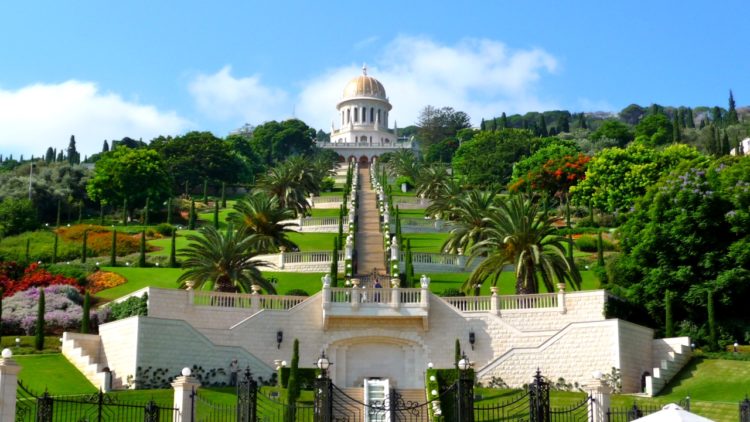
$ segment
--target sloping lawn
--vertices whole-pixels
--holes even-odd
[[[52,393],[63,394],[78,394],[93,393],[98,390],[60,353],[55,354],[15,356],[13,358],[22,368],[19,374],[19,380],[33,392],[39,394],[47,390]]]
[[[689,394],[694,400],[707,401],[740,402],[750,391],[750,361],[714,359],[707,359],[696,356],[660,394],[669,399],[675,399]]]
[[[434,293],[439,294],[445,290],[450,288],[461,289],[461,285],[469,277],[470,273],[437,273],[433,274],[426,274],[431,278],[430,290]],[[503,272],[497,284],[500,294],[511,295],[515,294],[515,274],[512,272]],[[594,290],[600,288],[599,281],[595,274],[591,271],[581,271],[582,279],[582,283],[581,290]],[[491,282],[485,282],[482,286],[481,291],[481,295],[490,295]],[[568,286],[566,291],[570,292],[574,291]],[[546,292],[541,285],[542,293]],[[419,277],[419,273],[414,276]]]
[[[102,267],[102,270],[114,272],[125,277],[128,281],[121,285],[100,292],[95,296],[107,300],[112,300],[123,296],[132,292],[148,286],[164,288],[177,288],[176,280],[184,270],[177,268],[153,268],[117,267]]]
[[[288,234],[288,239],[297,244],[300,250],[304,252],[311,251],[332,251],[333,247],[333,239],[338,235],[335,233],[300,233],[294,232]]]

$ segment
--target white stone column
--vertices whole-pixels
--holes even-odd
[[[421,308],[425,310],[429,309],[429,290],[430,278],[423,274],[420,279],[421,292],[420,299],[420,304]]]
[[[252,291],[251,298],[251,310],[254,314],[260,311],[260,297],[259,292],[260,286],[253,284],[251,287]]]
[[[278,249],[280,250],[279,257],[279,269],[282,269],[283,271],[285,264],[285,255],[286,247],[282,246]]]
[[[492,294],[491,295],[491,312],[499,316],[501,312],[500,297],[498,294],[498,287],[494,286],[493,285],[490,289]]]
[[[567,310],[566,308],[565,299],[565,283],[558,283],[557,286],[559,290],[558,291],[557,295],[558,305],[558,309],[560,313],[561,314],[565,314]]]
[[[584,384],[585,391],[592,397],[591,410],[592,410],[589,415],[589,422],[607,422],[607,411],[610,406],[610,395],[612,394],[612,390],[601,378],[602,372],[596,371],[592,380]]]
[[[358,286],[359,284],[359,279],[354,278],[352,279],[351,296],[351,305],[352,309],[358,309],[360,304],[360,294]]]
[[[193,403],[192,394],[201,384],[197,379],[190,376],[183,376],[177,377],[171,385],[174,389],[174,394],[173,407],[178,410],[179,416],[178,422],[193,422]]]
[[[458,264],[462,269],[466,270],[467,258],[464,254],[464,249],[462,248],[457,248],[458,256]]]
[[[322,306],[324,310],[330,309],[331,279],[330,274],[327,274],[322,277]]]
[[[16,414],[16,397],[18,374],[22,368],[12,359],[12,353],[10,349],[4,349],[2,352],[2,358],[0,358],[0,422],[14,422]]]
[[[400,291],[400,278],[391,278],[391,300],[390,307],[397,310],[400,306],[400,298],[401,300]]]

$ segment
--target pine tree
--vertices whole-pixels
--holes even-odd
[[[57,233],[55,230],[54,234],[53,253],[52,258],[52,262],[53,264],[57,262],[58,248],[58,242],[59,242]]]
[[[674,336],[674,326],[672,310],[672,303],[673,299],[672,294],[669,290],[666,290],[665,293],[664,303],[665,307],[665,337],[669,338]]]
[[[549,134],[546,123],[546,120],[543,113],[541,115],[540,113],[539,126],[539,134],[541,137],[545,137],[549,136]]]
[[[61,199],[58,199],[57,204],[56,223],[56,227],[58,227],[59,228],[61,224]]]
[[[110,262],[110,266],[114,267],[116,266],[117,248],[117,231],[113,229],[112,233],[111,246]]]
[[[81,263],[86,263],[87,253],[87,230],[84,230],[82,240],[81,259]]]
[[[337,287],[338,277],[338,257],[339,253],[338,242],[338,237],[336,237],[333,242],[332,259],[330,272],[331,282],[331,287]]]
[[[167,206],[166,204],[167,210],[167,224],[173,225],[173,217],[172,200],[171,195],[167,200]]]
[[[689,128],[695,128],[695,123],[693,114],[692,110],[689,106],[686,111],[687,111],[686,121],[688,129]]]
[[[221,206],[222,208],[226,208],[227,207],[226,190],[226,182],[222,182],[221,189]]]
[[[287,389],[287,403],[288,401],[286,419],[288,422],[292,422],[296,420],[295,416],[296,410],[296,403],[300,395],[299,363],[299,341],[295,338],[293,345],[293,351],[289,373]]]
[[[486,129],[486,124],[484,118],[482,118],[481,121],[480,125],[480,129],[481,131],[485,131]]]
[[[90,296],[88,290],[84,296],[81,323],[81,327],[80,332],[83,334],[88,334],[90,330]]]
[[[736,110],[736,106],[732,90],[729,90],[729,107],[728,112],[726,118],[726,125],[730,125],[739,123],[738,115]]]
[[[213,220],[214,226],[217,230],[219,227],[219,201],[214,201],[214,207]]]
[[[102,152],[104,153],[109,152],[110,148],[107,140],[105,139],[103,143]]]
[[[507,117],[504,111],[501,115],[500,122],[500,127],[504,129],[509,127]]]
[[[143,222],[145,226],[149,226],[149,220],[150,202],[150,198],[147,197],[146,200],[143,212]]]
[[[709,343],[708,347],[709,351],[716,350],[718,345],[717,339],[717,335],[714,306],[713,291],[709,290],[707,293],[707,311],[709,334]]]
[[[188,224],[188,228],[191,230],[195,230],[196,222],[195,200],[191,200],[191,205]]]
[[[44,338],[45,330],[45,294],[43,286],[38,288],[39,293],[38,306],[37,318],[35,326],[35,349],[39,351],[44,349],[45,336]]]
[[[146,237],[145,230],[142,230],[141,236],[140,239],[139,258],[139,262],[138,263],[139,267],[145,267],[146,265]]]
[[[675,110],[673,117],[673,134],[672,134],[674,143],[677,143],[681,141],[681,134],[679,121],[678,112]]]
[[[177,229],[175,228],[174,227],[172,231],[171,244],[169,260],[169,267],[173,268],[177,268],[178,266],[176,256],[176,243]]]

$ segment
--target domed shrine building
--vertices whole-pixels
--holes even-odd
[[[337,152],[341,161],[350,161],[355,160],[363,164],[368,164],[384,153],[396,151],[400,149],[411,149],[414,143],[409,140],[399,140],[397,127],[395,120],[392,129],[388,129],[390,113],[392,107],[382,83],[373,77],[367,74],[367,68],[363,67],[363,74],[349,81],[344,88],[341,101],[337,104],[339,128],[335,128],[336,122],[332,120],[330,142],[318,143],[318,147],[332,149]]]

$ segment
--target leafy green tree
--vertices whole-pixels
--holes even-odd
[[[295,243],[288,239],[288,235],[296,224],[287,222],[295,217],[294,213],[291,209],[281,207],[276,197],[266,195],[262,193],[252,193],[236,203],[233,212],[229,214],[228,219],[235,227],[240,227],[248,233],[254,235],[255,246],[256,250],[262,253],[277,252],[282,246],[290,250],[297,247]]]
[[[420,171],[416,179],[417,187],[416,191],[417,195],[424,196],[425,198],[434,199],[441,193],[446,182],[451,179],[447,166],[440,164],[431,164],[433,165],[426,166]]]
[[[672,141],[673,131],[672,123],[667,116],[661,113],[651,114],[646,117],[636,126],[635,131],[636,139],[639,139],[646,144],[652,146],[657,146],[664,145]]]
[[[251,258],[257,256],[255,235],[249,234],[244,229],[234,230],[230,227],[225,233],[221,233],[211,226],[206,226],[200,230],[200,235],[188,234],[189,245],[181,251],[180,255],[184,258],[182,265],[187,270],[176,280],[181,287],[186,287],[187,281],[192,281],[196,290],[203,289],[227,292],[238,292],[248,293],[251,289],[251,285],[256,284],[271,295],[276,293],[274,286],[262,277],[259,267],[269,267],[270,263]]]
[[[8,198],[0,202],[0,238],[13,235],[20,233],[37,229],[40,224],[37,218],[37,214],[32,201],[25,199],[18,199]]]
[[[139,267],[146,267],[147,262],[146,261],[146,235],[145,230],[142,230],[140,238],[139,255],[139,261],[138,263]]]
[[[129,207],[144,207],[147,198],[151,198],[160,203],[170,195],[172,180],[170,173],[166,170],[160,157],[155,151],[144,149],[117,148],[103,156],[97,163],[93,175],[88,184],[86,189],[90,198],[95,201],[101,201],[111,204],[127,202],[126,211],[130,211]]]
[[[539,149],[529,156],[521,160],[514,165],[512,179],[509,187],[510,191],[535,191],[550,196],[566,197],[570,188],[584,178],[590,157],[582,154],[576,146],[555,143]]]
[[[45,335],[45,293],[43,287],[38,287],[38,292],[39,296],[38,303],[37,317],[35,325],[35,349],[39,351],[44,349]]]
[[[591,139],[597,140],[606,139],[611,139],[616,140],[619,146],[624,146],[635,138],[629,126],[617,120],[605,120],[599,127],[598,129],[591,134]]]
[[[457,253],[459,249],[468,252],[472,246],[477,244],[486,238],[488,221],[486,218],[490,209],[496,202],[497,196],[495,192],[483,191],[474,189],[466,192],[463,196],[459,198],[455,207],[451,210],[451,214],[454,218],[449,236],[443,244],[441,250],[450,253]]]
[[[452,165],[454,171],[465,177],[467,182],[471,185],[483,187],[495,186],[499,187],[504,186],[508,183],[512,172],[513,164],[531,153],[532,135],[530,131],[514,129],[505,129],[494,132],[480,132],[470,141],[462,143],[453,158]]]
[[[281,122],[271,121],[255,127],[252,137],[249,141],[249,146],[256,157],[267,166],[280,162],[293,155],[303,155],[311,153],[314,145],[315,131],[309,127],[303,122],[297,119],[290,119]]]
[[[294,160],[292,161],[287,161],[271,169],[259,179],[256,185],[256,190],[276,198],[280,207],[291,209],[298,214],[305,214],[310,206],[307,200],[307,196],[316,189],[315,180],[312,172],[305,168],[303,163],[299,161]]]
[[[539,205],[521,195],[513,195],[506,201],[502,201],[496,206],[489,209],[484,239],[471,248],[470,261],[482,256],[486,257],[475,269],[462,287],[464,291],[469,292],[477,285],[491,279],[492,284],[496,285],[500,275],[508,263],[515,266],[516,284],[516,294],[538,293],[540,282],[551,292],[555,289],[554,282],[567,282],[575,288],[580,288],[581,276],[573,261],[566,258],[564,245],[569,241],[565,237],[558,235],[551,218],[540,212]]]
[[[574,198],[584,205],[590,203],[593,207],[610,213],[619,212],[628,212],[634,205],[636,200],[644,195],[648,187],[656,183],[663,174],[667,173],[682,161],[696,158],[701,155],[694,148],[679,144],[670,146],[661,151],[650,148],[640,143],[636,142],[623,149],[619,148],[611,148],[603,150],[589,161],[585,179],[570,189]]]
[[[465,112],[457,111],[450,107],[436,108],[432,106],[426,106],[420,113],[417,123],[418,129],[417,136],[420,142],[420,146],[425,152],[432,145],[442,141],[443,139],[455,137],[459,130],[471,127],[470,122],[470,118]]]

